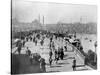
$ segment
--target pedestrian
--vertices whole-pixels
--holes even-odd
[[[32,41],[32,37],[30,35],[30,41]]]
[[[55,49],[55,58],[56,64],[59,59],[58,58],[58,53]]]
[[[44,43],[44,40],[42,40],[40,41],[41,45],[42,47]]]
[[[17,48],[19,55],[21,52],[22,45],[21,41],[18,43],[18,48]]]
[[[49,56],[51,59],[53,54],[51,50],[50,49]]]
[[[53,38],[51,36],[50,41],[51,43]]]
[[[33,39],[33,42],[35,42],[35,36]]]
[[[61,56],[61,52],[59,46],[58,49],[58,60]]]
[[[54,41],[53,41],[51,42],[50,43],[50,48],[51,50],[55,50],[55,48]]]
[[[24,39],[23,41],[23,47],[24,47],[26,42],[25,41]]]
[[[52,59],[53,58],[49,57],[49,62],[51,68],[52,63]]]
[[[21,52],[21,47],[20,46],[16,49],[18,50],[18,54],[22,53]]]
[[[66,52],[67,50],[67,46],[68,45],[64,46]]]
[[[26,41],[28,42],[28,37],[26,37]]]
[[[33,56],[31,54],[30,59],[30,63],[33,64]]]
[[[26,53],[29,57],[31,54],[31,52],[27,46],[27,51]]]
[[[35,45],[37,45],[37,40],[35,40]]]
[[[50,47],[50,50],[52,50],[52,46],[50,41],[49,49]]]
[[[46,66],[45,59],[44,58],[40,58],[40,68],[42,72],[46,72],[46,69],[45,64]]]
[[[63,48],[61,48],[61,60],[63,60],[64,54]]]
[[[74,58],[72,67],[74,72],[76,69],[76,59]]]

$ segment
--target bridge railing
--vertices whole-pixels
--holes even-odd
[[[74,52],[75,50],[76,54],[77,54],[84,60],[85,60],[85,56],[79,51],[81,50],[78,50],[75,46],[68,42],[68,46],[69,44],[72,48]]]

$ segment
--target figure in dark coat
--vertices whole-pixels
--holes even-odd
[[[60,55],[61,59],[62,60],[63,60],[64,54],[63,48],[61,48],[61,57]]]
[[[52,62],[52,58],[49,58],[49,63],[51,68]]]
[[[74,72],[76,69],[76,59],[74,58],[72,67]]]
[[[19,55],[21,53],[22,43],[20,41],[18,44],[18,48],[17,48]]]
[[[31,54],[31,52],[27,46],[27,51],[26,53],[29,57]]]
[[[44,58],[40,58],[40,68],[42,72],[46,72],[46,69],[45,64],[46,66],[45,59]]]
[[[58,53],[55,49],[55,59],[56,63],[57,63],[59,59],[58,57]]]

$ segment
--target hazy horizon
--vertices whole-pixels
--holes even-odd
[[[44,15],[44,23],[47,24],[55,24],[59,22],[68,23],[80,22],[81,20],[81,23],[95,22],[96,24],[97,20],[97,7],[94,5],[81,5],[77,4],[79,5],[75,4],[76,5],[72,4],[53,3],[41,2],[37,2],[25,0],[13,0],[12,3],[12,18],[15,18],[20,22],[30,23],[36,19],[39,19],[39,15],[40,17],[40,21],[42,24],[43,18]]]

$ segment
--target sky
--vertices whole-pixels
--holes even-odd
[[[40,21],[42,24],[43,20],[43,15],[44,17],[44,23],[47,24],[62,22],[67,23],[80,22],[80,19],[82,23],[92,22],[96,22],[97,20],[97,6],[93,5],[85,5],[69,4],[55,3],[39,2],[27,0],[12,0],[12,18],[16,18],[18,21],[23,22],[30,23],[36,19],[39,19],[39,14],[40,16]]]

